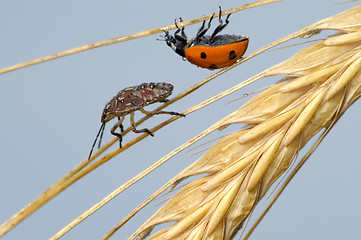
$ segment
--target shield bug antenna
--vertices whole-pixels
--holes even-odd
[[[122,124],[126,115],[130,114],[130,121],[133,133],[147,133],[152,136],[154,136],[150,130],[146,128],[138,130],[135,125],[134,116],[134,112],[138,110],[145,114],[150,116],[162,114],[185,116],[184,114],[176,112],[166,111],[147,111],[142,107],[158,102],[164,102],[168,101],[167,97],[171,95],[173,90],[173,85],[164,82],[156,83],[150,82],[152,83],[144,83],[140,85],[126,88],[122,90],[107,103],[103,111],[101,119],[102,124],[98,132],[91,149],[88,159],[89,160],[90,158],[97,140],[100,134],[98,149],[100,146],[105,126],[106,123],[116,117],[118,120],[110,130],[111,134],[119,138],[119,144],[121,149],[122,133],[124,129]],[[114,132],[120,127],[121,133]]]
[[[98,138],[100,133],[101,133],[100,139],[99,142],[98,148],[100,147],[100,143],[102,138],[106,122],[105,124],[105,122],[103,123],[102,124],[98,132],[91,148],[91,150],[88,157],[88,159],[89,161],[92,154],[93,150]]]

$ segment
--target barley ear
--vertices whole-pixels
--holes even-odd
[[[179,177],[180,179],[199,174],[206,174],[189,183],[175,195],[148,220],[132,237],[139,236],[142,240],[154,226],[167,222],[175,222],[171,226],[153,234],[149,239],[231,239],[243,225],[252,211],[274,182],[287,171],[302,147],[318,132],[331,126],[361,94],[361,5],[314,24],[306,28],[309,35],[324,29],[338,30],[339,34],[305,48],[289,59],[265,71],[264,76],[279,75],[292,76],[261,93],[233,113],[221,120],[219,127],[223,128],[234,123],[245,123],[246,127],[225,137],[213,146]]]

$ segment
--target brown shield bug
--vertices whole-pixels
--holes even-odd
[[[130,114],[130,121],[133,132],[138,133],[146,132],[153,137],[155,135],[146,128],[138,130],[135,126],[134,117],[134,112],[138,110],[147,115],[151,115],[166,114],[184,116],[186,115],[180,113],[167,111],[147,111],[142,108],[146,106],[158,102],[167,102],[167,97],[171,95],[173,90],[173,85],[164,82],[156,83],[150,82],[152,83],[144,83],[140,85],[126,88],[118,92],[118,94],[111,99],[105,106],[101,119],[102,124],[97,134],[91,149],[88,159],[89,160],[100,133],[99,145],[97,146],[100,147],[101,142],[105,126],[105,124],[117,116],[118,120],[116,124],[112,127],[110,131],[112,135],[119,137],[119,143],[121,148],[122,137],[121,133],[115,132],[117,128],[120,128],[121,132],[125,131],[122,124],[126,115]]]

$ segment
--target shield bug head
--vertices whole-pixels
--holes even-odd
[[[100,145],[106,122],[111,120],[116,117],[118,118],[118,122],[114,125],[110,131],[112,135],[119,137],[120,148],[121,146],[122,137],[121,133],[116,133],[115,130],[119,127],[123,133],[123,126],[122,124],[126,115],[130,114],[130,119],[132,130],[133,132],[138,133],[145,132],[152,136],[154,135],[147,129],[136,130],[134,119],[134,113],[137,109],[148,115],[167,114],[184,116],[183,114],[175,112],[161,111],[157,111],[149,112],[144,110],[143,107],[158,102],[167,102],[167,97],[171,95],[173,90],[173,85],[164,82],[156,83],[150,82],[152,83],[144,83],[140,85],[126,88],[120,91],[106,104],[101,117],[102,124],[96,137],[89,155],[89,160],[94,147],[100,134],[99,147]]]

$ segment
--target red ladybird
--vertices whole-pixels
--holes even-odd
[[[195,38],[188,41],[187,37],[184,31],[184,27],[179,28],[176,22],[175,23],[177,29],[173,36],[169,35],[169,31],[165,31],[165,40],[168,46],[172,48],[175,52],[193,64],[197,65],[199,67],[206,68],[212,70],[230,66],[243,56],[248,46],[249,38],[245,36],[237,35],[231,35],[227,34],[223,35],[216,35],[220,32],[228,25],[230,14],[226,17],[225,25],[221,19],[221,9],[220,7],[219,16],[219,24],[210,36],[205,34],[210,27],[213,16],[209,19],[208,26],[205,28],[205,21],[204,21]],[[181,31],[181,35],[177,34]],[[181,17],[179,21],[182,21]]]

